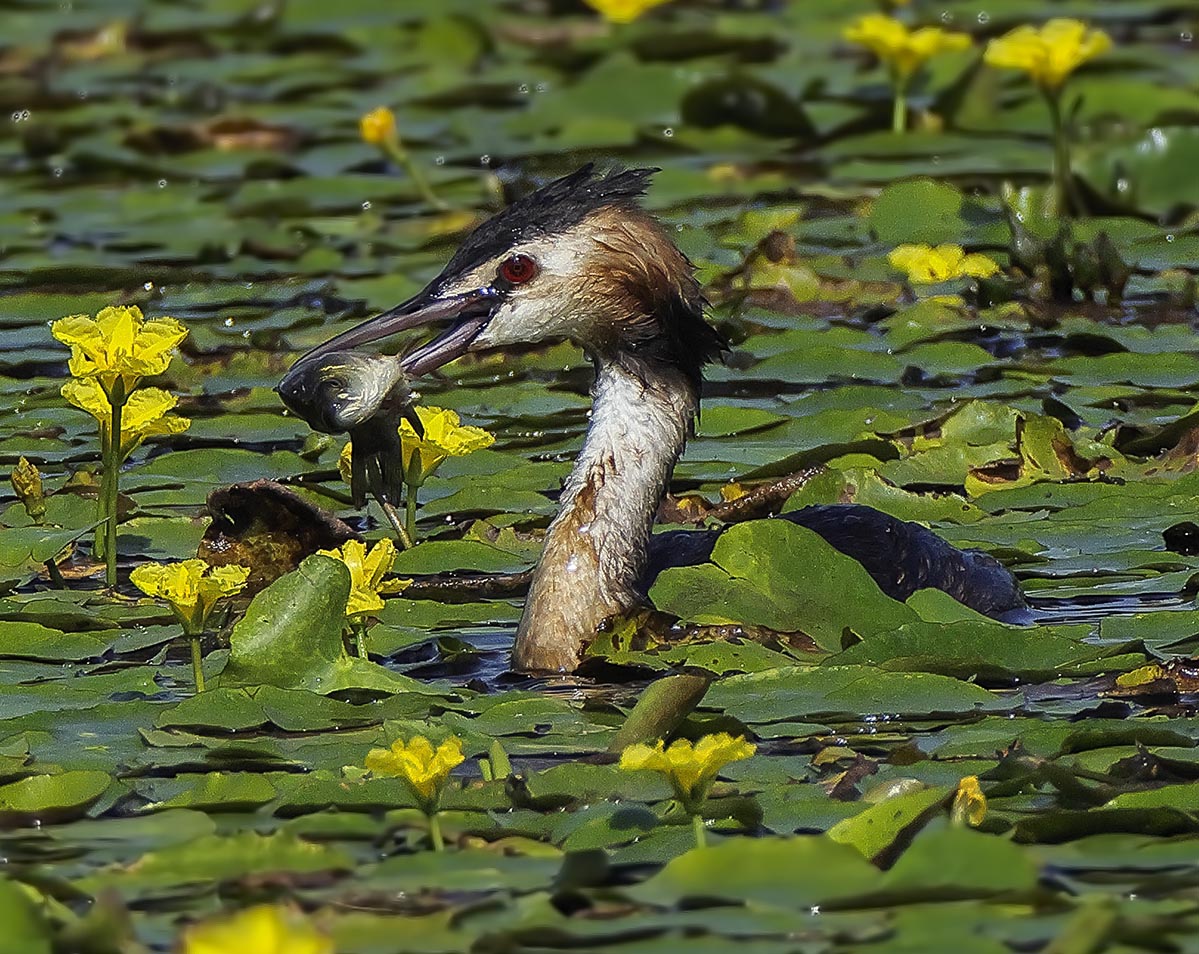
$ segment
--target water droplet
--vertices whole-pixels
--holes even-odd
[[[528,83],[523,83],[518,85],[518,93],[522,95],[528,95],[530,92],[530,87]]]
[[[491,160],[490,154],[484,154],[480,156],[480,164],[485,167],[490,166]]]
[[[987,24],[990,20],[990,14],[985,11],[980,11],[977,15],[977,19],[978,23],[983,24]]]
[[[223,322],[225,327],[230,328],[234,327],[235,323],[235,319],[232,317],[227,317]]]
[[[663,129],[663,135],[668,138],[673,137],[674,131],[672,127],[667,127]]]
[[[152,291],[154,287],[153,281],[147,281],[143,283],[143,289],[146,291]]]
[[[372,203],[368,200],[361,202],[361,206],[363,210],[368,210],[372,208]]]
[[[435,157],[434,161],[436,165],[440,166],[444,165],[446,160],[444,156],[440,155]]]
[[[64,171],[62,167],[56,167],[52,170],[54,178],[60,178],[64,175]]]
[[[954,15],[949,9],[941,12],[939,19],[943,23],[947,24],[953,22]]]
[[[242,332],[241,336],[245,339],[249,339],[251,336],[251,332],[247,329]]]
[[[1172,234],[1168,234],[1164,237],[1168,243],[1173,243],[1176,237]]]
[[[1191,43],[1193,40],[1193,33],[1190,31],[1182,31],[1179,36],[1180,41],[1184,43]]]
[[[539,93],[545,93],[549,88],[548,84],[544,82],[539,82],[541,83],[536,84],[535,90]]]
[[[168,185],[167,179],[163,178],[158,180],[157,184],[159,188],[164,188]]]

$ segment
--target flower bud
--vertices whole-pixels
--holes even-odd
[[[46,510],[42,477],[36,466],[22,455],[10,476],[10,481],[15,493],[24,506],[28,515],[34,522],[39,523],[45,518]]]

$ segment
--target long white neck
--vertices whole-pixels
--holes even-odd
[[[639,601],[638,586],[655,515],[676,462],[683,450],[699,405],[695,389],[682,373],[670,368],[626,367],[616,362],[600,365],[593,391],[592,420],[581,451],[561,497],[561,510],[549,527],[542,555],[535,572],[513,649],[513,666],[522,671],[571,671],[577,667],[582,648],[605,619],[633,608]]]

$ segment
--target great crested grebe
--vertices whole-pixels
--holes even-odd
[[[655,170],[639,169],[599,174],[589,165],[526,196],[476,228],[439,275],[414,298],[331,339],[302,358],[289,376],[307,362],[433,322],[452,322],[447,331],[402,359],[408,375],[425,374],[468,352],[568,338],[583,348],[595,367],[591,421],[535,569],[513,648],[513,667],[526,671],[571,671],[578,667],[581,650],[604,620],[643,603],[647,571],[705,559],[715,539],[714,531],[682,531],[650,545],[654,518],[698,413],[703,367],[724,352],[726,341],[703,317],[704,299],[690,263],[639,200]],[[1012,576],[989,556],[955,549],[927,530],[862,506],[811,507],[784,517],[811,528],[864,565],[886,593],[902,598],[921,586],[939,587],[992,616],[1019,609],[1024,603]]]

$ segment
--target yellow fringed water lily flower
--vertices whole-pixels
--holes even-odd
[[[388,749],[375,748],[369,751],[365,759],[365,766],[374,776],[400,778],[408,785],[426,813],[430,813],[436,806],[443,788],[452,770],[465,760],[460,739],[452,735],[436,747],[424,736],[415,736],[409,741],[395,740]]]
[[[985,278],[995,274],[1000,270],[996,262],[981,254],[967,254],[960,245],[945,244],[934,247],[926,244],[906,244],[897,247],[888,254],[888,261],[892,266],[906,274],[908,281],[918,284],[927,284],[943,282],[965,277]]]
[[[419,437],[411,423],[405,419],[400,426],[404,469],[410,483],[418,487],[449,457],[465,456],[475,451],[489,447],[495,442],[494,436],[482,428],[461,424],[460,417],[455,411],[434,407],[419,406],[415,408],[424,430],[424,437]]]
[[[238,594],[243,589],[250,572],[247,567],[236,565],[211,567],[202,560],[194,559],[169,564],[149,563],[136,567],[130,575],[131,582],[146,595],[164,600],[169,604],[189,635],[201,633],[217,600]]]
[[[396,593],[402,591],[412,581],[396,579],[385,582],[384,577],[394,564],[397,552],[395,544],[386,538],[379,541],[368,551],[364,542],[351,539],[335,550],[319,550],[319,554],[339,560],[345,564],[350,573],[351,587],[347,603],[346,614],[351,619],[363,617],[383,609],[384,603],[379,594]]]
[[[599,13],[606,21],[614,23],[628,23],[635,20],[651,9],[669,2],[671,0],[585,0],[586,4]]]
[[[1104,31],[1090,28],[1082,21],[1065,18],[1054,18],[1039,28],[1029,25],[1020,26],[1001,37],[991,40],[984,54],[984,62],[997,68],[1015,69],[1027,73],[1042,90],[1054,94],[1078,67],[1106,52],[1112,45],[1111,39]]]
[[[334,944],[332,939],[315,928],[295,909],[274,905],[260,905],[227,917],[220,918],[194,925],[184,933],[182,941],[182,954],[287,954],[334,954]]]
[[[621,755],[620,768],[627,771],[653,770],[666,776],[677,796],[691,811],[703,801],[721,769],[729,763],[751,757],[756,751],[756,746],[742,738],[724,732],[705,736],[695,745],[686,740],[676,740],[667,748],[662,740],[652,746],[640,743],[627,747]]]
[[[386,107],[380,106],[362,116],[359,121],[360,134],[363,140],[369,144],[379,146],[383,145],[397,138],[397,121],[394,112]]]
[[[147,387],[135,390],[125,402],[121,420],[120,460],[123,460],[148,437],[178,434],[190,427],[190,419],[170,413],[178,405],[177,397],[159,388]],[[65,383],[61,389],[62,396],[72,405],[89,413],[99,422],[104,442],[109,439],[108,430],[112,416],[111,402],[99,382],[93,378],[75,378]]]
[[[142,377],[160,374],[166,370],[177,347],[187,336],[187,329],[176,319],[168,317],[145,319],[137,306],[111,306],[100,311],[95,318],[84,315],[69,316],[53,322],[51,330],[55,338],[71,347],[70,372],[75,378],[96,378],[110,396],[117,381],[122,381],[125,394],[131,391]]]
[[[964,50],[971,46],[971,38],[966,34],[946,31],[938,27],[929,26],[911,29],[895,18],[882,14],[868,14],[859,18],[843,31],[844,39],[867,48],[885,64],[898,82],[905,84],[929,59],[943,52]]]
[[[955,793],[951,809],[951,819],[955,824],[976,827],[982,824],[987,812],[987,801],[976,776],[967,776],[960,781]]]
[[[411,423],[403,419],[399,430],[402,444],[402,459],[407,481],[414,486],[421,486],[447,458],[466,455],[494,444],[496,437],[482,428],[461,424],[459,415],[453,411],[440,408],[419,406],[415,409],[425,432],[424,438],[419,437]],[[339,474],[348,485],[351,481],[352,441],[342,448],[338,461]]]

